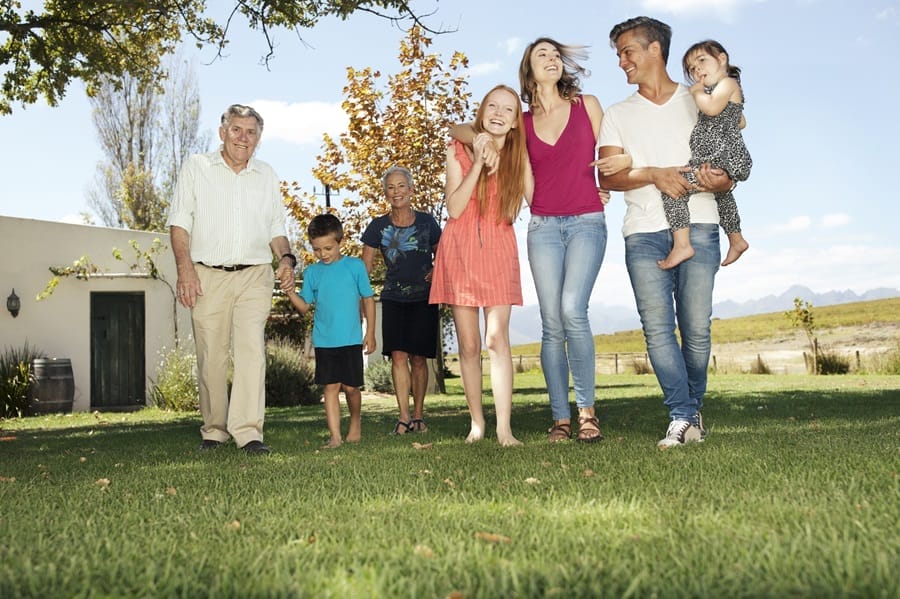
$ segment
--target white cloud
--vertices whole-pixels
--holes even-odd
[[[851,221],[850,215],[843,213],[836,213],[832,214],[827,214],[822,217],[822,226],[827,228],[840,227],[849,224]]]
[[[853,245],[837,245],[829,246],[812,244],[807,247],[789,247],[772,252],[751,247],[736,264],[721,269],[716,277],[715,302],[730,299],[738,302],[783,292],[794,284],[804,285],[818,292],[849,289],[859,293],[880,287],[900,288],[900,271],[895,267],[900,258],[900,248],[887,246]]]
[[[810,228],[812,221],[809,216],[797,216],[784,223],[776,223],[768,228],[768,233],[791,233],[806,230]]]
[[[893,7],[888,7],[876,13],[875,16],[876,20],[886,20],[891,18],[895,15],[896,11]]]
[[[314,102],[290,103],[272,100],[254,100],[251,104],[261,114],[265,121],[263,142],[267,139],[278,139],[297,144],[320,144],[324,133],[336,136],[347,129],[348,118],[338,103]]]
[[[500,71],[502,64],[500,61],[476,64],[469,67],[469,74],[474,77],[492,74]]]
[[[513,37],[505,40],[497,44],[502,48],[508,56],[518,54],[524,46],[522,39],[517,37]]]

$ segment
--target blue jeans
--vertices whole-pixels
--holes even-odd
[[[581,215],[552,217],[532,216],[528,226],[527,245],[529,261],[539,302],[542,326],[541,363],[549,396],[553,420],[571,419],[571,411],[568,398],[570,367],[574,387],[576,404],[580,409],[594,406],[595,372],[595,355],[594,342],[588,318],[589,299],[604,256],[607,239],[606,219],[603,211]]]
[[[712,295],[715,275],[720,265],[719,228],[713,224],[691,224],[690,239],[695,251],[694,257],[669,270],[660,269],[656,261],[664,259],[672,248],[672,236],[670,230],[633,234],[625,237],[626,265],[631,281],[651,363],[663,392],[671,420],[682,419],[696,423],[698,412],[702,407],[707,381],[707,371],[711,347],[711,333]],[[676,319],[681,338],[681,347],[675,335]]]

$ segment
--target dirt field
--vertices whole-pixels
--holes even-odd
[[[798,330],[794,335],[751,342],[724,344],[713,344],[711,366],[723,373],[750,372],[760,358],[773,374],[804,374],[807,370],[804,352],[808,357],[811,353],[806,336]],[[818,339],[820,351],[834,352],[850,359],[851,368],[855,370],[880,354],[897,349],[900,344],[900,323],[844,327],[819,332]],[[620,353],[618,354],[597,354],[597,373],[609,374],[635,371],[635,366],[646,363],[646,354]],[[513,348],[514,366],[521,371],[540,365],[537,355],[518,355]],[[458,364],[452,359],[449,363],[451,370],[458,372]]]

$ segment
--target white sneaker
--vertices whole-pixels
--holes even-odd
[[[697,426],[699,427],[701,436],[701,441],[706,439],[707,433],[707,429],[704,427],[702,414],[699,411],[697,414]]]
[[[684,445],[691,442],[702,442],[701,429],[697,426],[686,420],[673,420],[668,427],[667,432],[665,437],[659,441],[657,445],[659,449],[664,450],[672,447]]]

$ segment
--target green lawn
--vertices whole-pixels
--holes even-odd
[[[0,421],[0,596],[331,597],[761,597],[898,597],[900,564],[900,376],[713,376],[703,416],[711,434],[703,444],[661,452],[654,446],[666,426],[666,414],[653,376],[600,377],[597,393],[605,442],[594,445],[546,443],[549,414],[540,373],[517,374],[513,426],[525,447],[502,449],[491,438],[472,446],[463,443],[468,421],[458,379],[450,381],[452,395],[427,398],[426,417],[431,430],[423,435],[390,437],[396,412],[389,399],[364,403],[363,442],[331,451],[318,450],[327,437],[321,407],[269,409],[265,436],[275,453],[264,457],[246,456],[232,447],[199,453],[199,417],[150,410],[128,414],[83,414]]]

